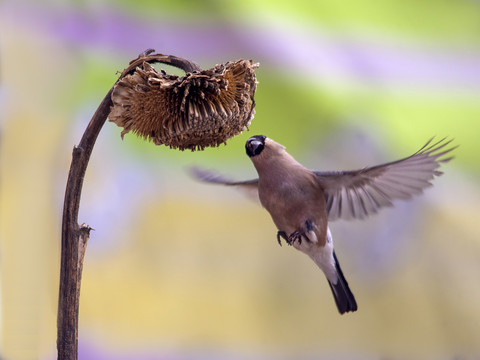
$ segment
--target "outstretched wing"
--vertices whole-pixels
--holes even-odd
[[[245,181],[233,181],[220,175],[208,170],[203,169],[196,167],[194,167],[189,170],[193,177],[200,181],[210,183],[231,186],[236,186],[243,190],[247,191],[251,195],[258,200],[258,179],[254,179]]]
[[[394,200],[400,199],[405,200],[422,193],[424,189],[432,185],[431,181],[434,177],[442,174],[438,169],[441,163],[448,162],[452,157],[440,158],[457,147],[444,149],[453,140],[445,141],[445,138],[432,144],[433,137],[416,153],[400,160],[358,170],[351,171],[329,172],[314,171],[320,183],[324,188],[329,220],[334,220],[339,218],[346,219],[356,218],[360,219],[377,212],[380,208],[392,206]]]

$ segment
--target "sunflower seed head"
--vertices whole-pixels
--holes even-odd
[[[108,119],[123,128],[122,136],[131,131],[141,137],[152,141],[157,145],[165,145],[171,148],[201,150],[208,146],[214,147],[226,142],[230,138],[239,134],[249,126],[254,116],[255,110],[254,96],[257,83],[254,70],[259,65],[249,60],[240,60],[218,65],[211,69],[188,73],[184,76],[168,75],[163,71],[159,72],[147,62],[136,68],[134,73],[126,76],[115,85],[112,95],[113,106]]]

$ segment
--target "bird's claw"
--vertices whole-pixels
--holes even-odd
[[[304,237],[307,241],[311,241],[310,240],[306,235],[305,233],[299,230],[296,231],[289,235],[288,239],[286,240],[289,245],[292,245],[296,242],[297,240],[300,246],[302,242],[302,237]]]
[[[284,239],[289,246],[293,245],[297,240],[300,245],[302,242],[302,237],[306,239],[306,241],[310,241],[310,240],[305,233],[299,230],[298,230],[287,236],[287,235],[285,231],[278,231],[277,234],[277,240],[279,245],[282,246],[281,241],[281,239]]]
[[[284,231],[278,231],[277,234],[277,240],[279,245],[282,246],[281,241],[282,237],[287,243],[289,243],[287,235]]]

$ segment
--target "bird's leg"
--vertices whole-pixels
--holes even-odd
[[[302,235],[300,231],[298,230],[289,235],[289,244],[292,245],[296,240],[300,245],[302,242]]]
[[[307,232],[313,231],[314,229],[313,225],[311,221],[312,220],[307,219],[305,222],[305,225]]]
[[[290,234],[287,241],[288,244],[291,245],[297,240],[300,245],[302,242],[302,237],[304,237],[307,241],[311,241],[310,240],[304,232],[300,230],[296,230],[296,231]]]
[[[305,222],[305,227],[306,231],[302,230],[297,230],[289,235],[287,242],[290,246],[291,245],[296,241],[300,244],[302,243],[302,237],[306,239],[305,240],[309,242],[311,241],[307,235],[305,234],[314,231],[314,227],[311,221],[312,220],[307,219]]]
[[[287,235],[284,231],[278,231],[277,234],[277,240],[280,246],[282,246],[281,242],[281,238],[283,238],[288,244],[288,240]]]

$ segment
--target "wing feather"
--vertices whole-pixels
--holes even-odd
[[[200,181],[208,183],[224,185],[229,186],[234,186],[246,191],[250,195],[254,198],[258,200],[258,179],[254,179],[243,181],[234,181],[218,174],[214,172],[196,167],[190,169],[191,175],[196,179]]]
[[[422,193],[424,189],[432,186],[431,182],[436,176],[440,176],[442,172],[437,170],[441,164],[450,161],[453,157],[443,157],[457,147],[446,147],[452,140],[443,139],[434,143],[432,138],[418,151],[410,156],[396,161],[352,171],[326,172],[314,171],[318,180],[324,189],[329,220],[334,220],[340,218],[347,219],[356,218],[360,219],[377,212],[380,208],[392,206],[394,200],[405,200]]]

